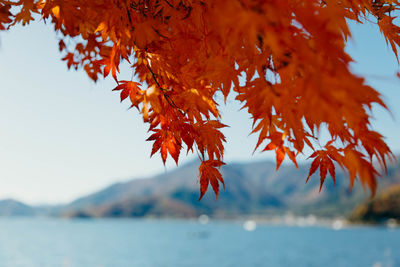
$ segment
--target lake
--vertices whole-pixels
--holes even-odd
[[[0,267],[24,266],[103,267],[130,267],[134,266],[145,267],[216,266],[221,267],[252,266],[285,267],[338,267],[342,266],[383,267],[400,267],[400,229],[390,229],[383,227],[353,227],[336,230],[326,227],[299,227],[260,225],[253,231],[244,231],[242,223],[226,221],[212,221],[204,225],[195,221],[173,220],[96,219],[72,219],[26,218],[0,218]]]

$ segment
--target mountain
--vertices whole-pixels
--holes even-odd
[[[306,185],[305,180],[308,174],[308,166],[300,165],[298,169],[291,165],[284,165],[276,172],[275,163],[268,161],[244,163],[230,163],[221,168],[226,186],[226,190],[222,190],[217,201],[211,187],[202,200],[198,202],[199,194],[199,185],[197,180],[199,161],[194,161],[168,172],[162,173],[151,178],[133,179],[127,182],[117,183],[97,192],[80,198],[66,205],[33,207],[11,199],[0,201],[0,216],[10,216],[21,215],[28,216],[39,215],[77,217],[195,217],[202,214],[222,218],[229,218],[243,216],[260,216],[279,215],[290,212],[296,215],[305,215],[312,214],[325,217],[350,216],[354,208],[363,203],[368,203],[370,196],[369,191],[356,182],[353,190],[349,190],[349,179],[337,167],[336,186],[328,176],[321,193],[319,190],[319,179],[318,174],[313,175]],[[400,183],[400,163],[388,165],[388,172],[386,176],[381,178],[379,182],[378,195]]]
[[[369,198],[369,192],[356,183],[353,190],[349,190],[349,179],[337,168],[336,185],[328,178],[321,192],[319,192],[319,177],[315,174],[306,185],[305,180],[308,173],[308,167],[300,165],[298,170],[293,166],[282,166],[279,171],[275,171],[275,164],[268,161],[263,162],[239,163],[232,163],[222,167],[222,174],[225,180],[226,189],[221,191],[218,201],[210,188],[203,200],[198,201],[199,193],[199,185],[196,178],[198,174],[198,162],[192,162],[181,166],[173,171],[160,174],[150,178],[142,179],[134,179],[127,182],[115,184],[93,194],[80,198],[56,211],[57,213],[66,216],[91,217],[140,217],[144,216],[163,217],[193,217],[205,214],[216,217],[233,217],[247,215],[256,215],[260,216],[275,215],[290,212],[299,215],[313,214],[328,217],[349,215],[357,204],[361,203]],[[387,176],[381,179],[379,183],[379,192],[395,184],[400,182],[400,164],[389,165]]]
[[[357,206],[352,214],[349,219],[355,222],[368,223],[376,224],[377,223],[383,223],[392,220],[396,221],[400,224],[400,184],[399,184],[385,190],[379,195],[375,198]]]
[[[36,209],[23,203],[12,199],[3,199],[5,200],[0,200],[0,216],[32,216],[36,214]]]

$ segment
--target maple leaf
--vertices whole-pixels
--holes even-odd
[[[291,151],[288,147],[284,146],[284,142],[285,136],[284,134],[279,132],[275,132],[267,138],[271,140],[271,142],[265,147],[263,151],[271,150],[275,150],[276,156],[276,161],[277,167],[276,165],[276,170],[278,170],[284,159],[286,154],[288,155],[290,159],[295,165],[298,169],[298,165],[296,160],[296,156],[293,151]]]
[[[67,62],[67,66],[69,70],[72,67],[70,66],[75,66],[75,68],[77,68],[78,62],[76,62],[74,58],[74,54],[72,53],[67,53],[67,55],[61,59],[64,60]]]
[[[153,134],[146,140],[149,141],[154,141],[151,156],[155,154],[156,152],[160,150],[161,156],[164,164],[165,164],[167,157],[168,153],[172,156],[176,163],[177,165],[178,163],[179,155],[180,153],[181,145],[178,141],[172,134],[170,131],[167,131],[159,129],[155,129]]]
[[[216,159],[221,160],[224,150],[223,142],[226,142],[225,136],[221,132],[219,129],[227,126],[215,120],[204,122],[199,122],[195,124],[196,133],[199,133],[196,139],[196,143],[201,154],[204,159],[206,152],[211,160],[214,156]]]
[[[11,6],[6,4],[0,3],[0,30],[4,30],[7,28],[2,24],[8,24],[12,22],[13,21],[11,17],[12,15],[11,11],[10,13]]]
[[[223,185],[223,186],[225,190],[225,186],[224,181],[221,174],[218,169],[223,165],[225,165],[226,164],[221,161],[217,160],[208,160],[206,161],[202,161],[200,166],[199,168],[200,190],[200,195],[199,199],[200,201],[206,192],[209,185],[210,183],[216,195],[217,200],[218,199],[219,191],[219,185],[220,181]]]
[[[137,107],[139,103],[140,103],[142,98],[140,86],[140,83],[129,81],[121,80],[120,82],[119,80],[119,85],[112,90],[115,91],[121,90],[120,96],[121,102],[127,98],[129,95],[132,105]]]
[[[314,159],[309,170],[309,173],[306,182],[307,183],[309,179],[315,172],[319,167],[320,169],[320,190],[319,188],[320,192],[324,183],[327,173],[328,170],[335,184],[335,167],[331,158],[327,150],[318,150],[313,153],[310,157],[310,158],[314,158]]]
[[[397,26],[393,23],[394,17],[389,17],[391,16],[384,15],[383,18],[379,19],[378,24],[382,33],[384,36],[387,43],[390,43],[391,47],[397,58],[398,58],[397,50],[397,46],[400,46],[400,27]]]
[[[344,149],[344,158],[343,163],[346,167],[349,173],[350,179],[350,183],[351,189],[357,176],[360,180],[362,185],[367,184],[371,191],[371,196],[374,196],[376,192],[377,182],[376,178],[379,174],[373,165],[372,162],[368,161],[362,153],[353,150],[351,146],[349,146]]]

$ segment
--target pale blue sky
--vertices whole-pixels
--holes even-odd
[[[165,169],[158,154],[150,160],[151,143],[144,141],[148,137],[147,130],[136,110],[127,110],[128,103],[119,104],[119,94],[111,91],[115,84],[111,78],[95,84],[88,79],[83,71],[68,71],[65,63],[60,60],[56,35],[50,27],[37,22],[24,28],[20,27],[13,28],[10,32],[0,32],[0,39],[0,198],[12,197],[31,203],[62,203],[101,188],[113,182],[126,180],[135,177],[143,177],[176,168],[170,159]],[[399,89],[400,81],[394,75],[399,69],[396,59],[379,34],[375,26],[353,26],[354,40],[350,41],[348,51],[358,61],[353,66],[355,72],[365,75],[370,83],[382,93],[393,114],[393,118],[386,112],[380,109],[376,109],[374,127],[387,137],[387,141],[394,152],[400,152],[400,93]],[[223,122],[231,127],[224,130],[228,140],[225,157],[226,162],[257,160],[271,158],[272,153],[252,153],[257,136],[248,136],[251,125],[248,115],[244,111],[238,112],[240,106],[231,99],[223,109]],[[181,154],[181,164],[195,157]]]

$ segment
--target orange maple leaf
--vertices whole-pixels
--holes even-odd
[[[319,188],[320,192],[324,183],[327,173],[328,170],[334,182],[335,183],[336,183],[335,178],[335,167],[328,151],[324,150],[318,150],[313,153],[310,157],[311,158],[315,158],[312,163],[309,172],[306,182],[307,183],[309,179],[315,172],[319,167],[320,169],[320,190]]]
[[[219,185],[220,181],[223,185],[223,186],[225,190],[225,186],[224,181],[221,174],[218,169],[223,165],[225,165],[226,164],[221,161],[217,160],[209,160],[205,161],[202,161],[200,166],[199,168],[200,190],[200,195],[199,199],[200,201],[206,192],[209,184],[211,184],[212,187],[216,195],[217,200],[218,199],[219,191]]]

